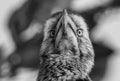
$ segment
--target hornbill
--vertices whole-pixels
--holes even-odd
[[[53,15],[46,21],[45,27],[43,33],[44,31],[44,36],[43,41],[41,45],[40,54],[40,62],[39,71],[37,79],[37,81],[91,81],[91,79],[89,77],[89,73],[94,64],[94,52],[93,47],[90,40],[87,26],[83,18],[80,16],[74,13],[69,11],[66,9],[64,9],[64,10]]]

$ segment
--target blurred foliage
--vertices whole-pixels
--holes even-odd
[[[43,34],[42,32],[38,33],[31,39],[27,41],[23,41],[20,37],[20,34],[30,26],[32,22],[37,23],[35,22],[39,23],[44,24],[45,20],[50,16],[53,6],[55,2],[55,0],[27,0],[22,6],[22,7],[18,9],[14,12],[13,13],[10,18],[9,21],[8,25],[10,30],[12,33],[13,38],[17,46],[17,50],[12,54],[8,57],[7,61],[9,62],[11,66],[11,70],[10,72],[12,76],[16,75],[16,70],[17,70],[21,67],[27,67],[35,69],[38,69],[39,65],[39,53],[40,45],[43,39]],[[104,74],[106,67],[106,61],[108,57],[112,52],[112,49],[109,48],[104,45],[96,43],[93,43],[93,44],[95,51],[96,56],[95,59],[95,66],[91,74],[92,77],[94,81],[98,81]],[[104,12],[107,8],[118,7],[120,6],[120,1],[118,0],[114,0],[113,2],[105,6],[102,6],[92,9],[82,12],[80,12],[74,11],[78,14],[82,15],[85,19],[91,32],[91,30],[95,27],[97,23],[94,18],[97,13],[99,13]],[[0,54],[0,60],[1,58],[1,52]],[[45,27],[41,28],[44,29],[44,28]]]

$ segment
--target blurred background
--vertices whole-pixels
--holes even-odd
[[[43,37],[43,31],[41,31],[45,28],[43,26],[47,18],[49,18],[51,14],[52,14],[61,10],[65,8],[68,8],[84,17],[86,22],[88,25],[91,39],[94,47],[95,53],[95,65],[90,74],[91,77],[93,81],[120,81],[120,28],[120,0],[0,0],[0,81],[36,81],[37,73],[38,73],[39,61],[39,53],[40,47]]]

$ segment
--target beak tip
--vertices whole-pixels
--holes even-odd
[[[66,16],[68,15],[67,10],[65,8],[63,11],[63,15]]]

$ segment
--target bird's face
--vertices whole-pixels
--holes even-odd
[[[85,78],[89,72],[92,67],[93,63],[94,59],[93,61],[94,54],[90,39],[89,40],[89,36],[86,24],[83,19],[83,18],[74,14],[68,14],[66,10],[61,11],[63,12],[58,13],[50,18],[51,19],[48,19],[45,25],[44,34],[44,39],[41,47],[40,54],[40,59],[41,61],[40,66],[40,70],[38,78],[38,81],[74,81],[79,78]]]

